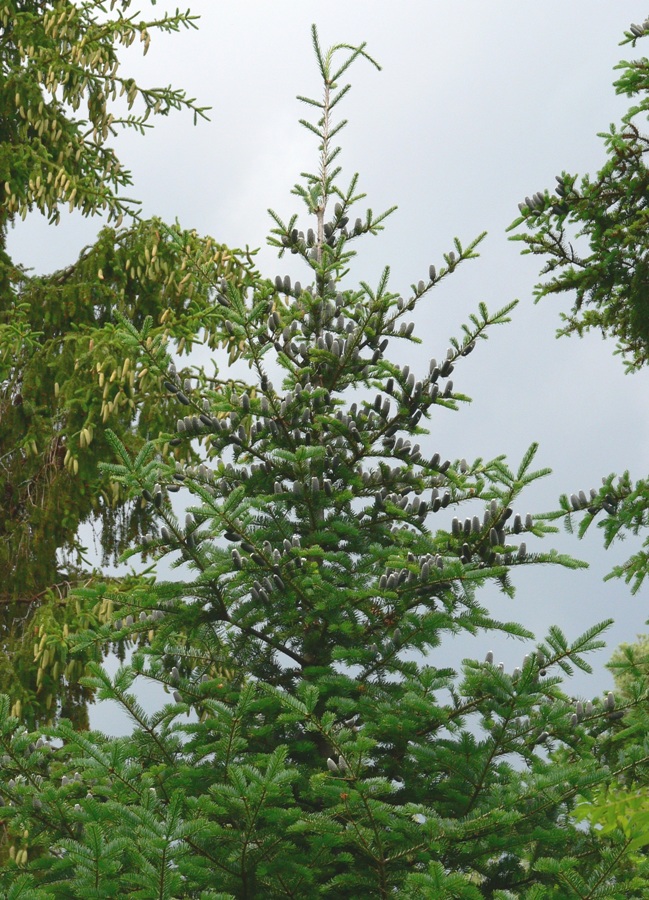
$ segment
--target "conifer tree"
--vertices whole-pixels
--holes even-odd
[[[607,159],[594,177],[562,173],[553,191],[538,192],[520,204],[521,216],[510,226],[521,230],[512,237],[525,243],[524,253],[534,253],[546,259],[541,275],[546,276],[536,289],[536,300],[561,292],[574,295],[571,312],[562,314],[563,326],[557,335],[583,334],[594,328],[617,341],[615,353],[621,356],[629,374],[646,367],[649,332],[647,325],[646,282],[647,237],[646,220],[648,172],[645,160],[649,141],[643,130],[648,108],[649,61],[643,57],[619,62],[620,75],[614,84],[616,92],[631,98],[632,104],[620,122],[602,134]],[[576,815],[607,834],[618,831],[640,863],[649,843],[649,813],[646,802],[647,769],[643,762],[646,749],[645,737],[649,724],[645,711],[648,691],[646,636],[640,636],[637,642],[619,646],[608,665],[614,676],[616,694],[628,708],[625,730],[617,736],[618,753],[624,755],[628,765],[576,806]],[[567,529],[572,532],[577,518],[579,538],[596,522],[603,531],[605,547],[628,532],[636,536],[645,532],[649,519],[649,483],[645,477],[634,482],[627,470],[620,476],[612,474],[603,479],[602,488],[561,497]],[[606,577],[622,577],[638,593],[649,571],[649,539],[644,537],[641,548]],[[629,26],[620,45],[633,46],[649,32],[649,20]]]
[[[89,399],[82,394],[81,374],[87,386],[88,345],[98,338],[89,328],[110,323],[113,304],[133,315],[133,296],[142,294],[142,307],[150,305],[149,314],[160,313],[152,303],[153,285],[164,279],[151,277],[150,255],[157,247],[155,224],[134,229],[127,237],[108,231],[80,263],[50,277],[34,279],[13,263],[6,251],[7,229],[34,209],[57,223],[62,205],[88,216],[99,214],[119,226],[124,215],[137,213],[137,203],[123,194],[133,180],[110,144],[121,128],[146,131],[153,115],[185,108],[202,117],[206,112],[179,89],[142,87],[122,69],[118,51],[138,40],[145,53],[155,32],[171,32],[195,26],[195,16],[179,13],[149,18],[129,9],[130,0],[76,4],[67,0],[7,0],[0,7],[3,78],[0,90],[0,279],[3,286],[0,313],[0,393],[3,518],[0,557],[6,575],[0,599],[29,601],[56,581],[55,549],[69,546],[85,511],[78,512],[57,475],[64,463],[74,471],[74,444],[91,444],[95,422]],[[125,260],[128,248],[141,283],[123,274],[117,284],[110,267]],[[100,363],[108,366],[111,357],[103,353]],[[71,375],[81,367],[77,380]],[[82,335],[73,333],[80,324]]]
[[[195,16],[179,12],[151,17],[131,8],[130,0],[76,3],[65,0],[9,0],[0,4],[0,54],[3,76],[0,86],[0,501],[0,569],[4,575],[0,591],[0,689],[8,690],[32,726],[50,718],[62,701],[64,714],[84,720],[86,692],[77,685],[84,663],[68,658],[64,636],[102,618],[104,611],[66,602],[70,585],[88,580],[92,572],[78,534],[81,523],[99,519],[104,562],[118,555],[147,523],[142,503],[130,503],[97,472],[108,451],[102,428],[108,423],[134,453],[147,437],[168,430],[173,422],[167,404],[159,402],[160,386],[143,372],[136,383],[131,360],[120,359],[114,336],[116,310],[139,326],[147,315],[154,319],[153,335],[168,335],[182,354],[201,336],[214,349],[208,298],[211,280],[246,262],[213,241],[178,226],[166,228],[157,220],[141,221],[137,216],[138,203],[124,195],[133,180],[114,152],[113,139],[120,129],[148,130],[152,117],[183,109],[203,118],[207,112],[179,89],[138,85],[120,61],[120,49],[139,42],[145,53],[155,33],[195,27]],[[76,263],[47,276],[33,276],[14,263],[6,249],[7,229],[34,210],[57,223],[62,205],[87,216],[102,214],[107,224],[92,247],[86,248]],[[120,226],[123,215],[131,217],[128,227]]]
[[[423,374],[390,361],[396,341],[419,341],[408,313],[476,252],[478,241],[459,243],[403,296],[389,289],[387,268],[374,287],[347,285],[356,242],[381,230],[387,213],[358,216],[358,178],[343,188],[337,161],[338,105],[350,88],[340,80],[356,60],[372,61],[363,45],[321,49],[315,28],[312,39],[324,91],[319,99],[302,98],[316,114],[306,125],[319,140],[318,166],[293,191],[305,204],[308,224],[273,213],[272,245],[304,262],[305,285],[283,275],[268,281],[250,267],[214,283],[215,332],[251,373],[240,379],[221,366],[207,385],[179,376],[162,337],[124,321],[124,355],[162,376],[179,412],[175,430],[132,454],[114,434],[107,437],[119,459],[106,469],[121,486],[148,503],[154,523],[145,539],[145,550],[178,566],[178,580],[161,582],[147,575],[121,592],[95,586],[78,595],[85,600],[105,597],[115,606],[111,622],[91,630],[76,643],[80,652],[118,640],[137,645],[133,658],[111,680],[98,665],[87,685],[129,710],[135,726],[129,739],[79,732],[65,722],[29,734],[4,699],[0,704],[1,793],[8,847],[0,888],[15,897],[261,898],[302,897],[570,898],[646,896],[648,867],[618,829],[603,835],[575,823],[574,805],[625,766],[613,740],[625,719],[612,694],[586,708],[561,691],[561,674],[589,666],[583,655],[600,645],[605,621],[571,642],[556,625],[539,644],[517,623],[496,621],[479,602],[480,589],[490,581],[512,594],[512,569],[549,562],[574,567],[575,560],[531,545],[552,530],[551,516],[518,512],[522,491],[546,472],[533,470],[534,444],[515,470],[503,458],[449,461],[426,449],[426,424],[465,400],[451,378],[493,325],[505,323],[513,303],[492,314],[483,305]],[[459,634],[502,631],[527,641],[524,658],[463,660],[460,672],[435,666],[435,648]],[[130,691],[137,676],[152,679],[168,689],[171,701],[155,713],[144,710]]]
[[[535,193],[519,205],[521,215],[509,227],[520,230],[511,239],[524,242],[524,253],[532,253],[546,259],[541,275],[546,277],[536,286],[536,299],[567,293],[575,297],[570,312],[560,314],[563,324],[557,335],[581,335],[593,329],[617,340],[615,353],[622,357],[628,374],[642,370],[649,360],[648,253],[647,228],[649,173],[646,163],[649,138],[643,131],[649,109],[649,59],[643,57],[619,62],[620,77],[613,83],[617,93],[631,98],[631,106],[618,125],[599,135],[603,139],[606,158],[602,168],[592,177],[561,172],[554,189]],[[578,533],[581,538],[595,520],[603,531],[605,547],[626,534],[645,534],[649,521],[649,481],[643,477],[634,482],[627,470],[621,475],[612,474],[603,479],[603,487],[561,498],[568,530],[573,531],[573,519],[579,518]],[[622,577],[636,594],[649,572],[649,538],[644,537],[641,548],[607,577]],[[641,24],[631,24],[620,44],[635,47],[638,40],[649,34],[649,18]]]
[[[99,530],[103,562],[116,561],[120,553],[147,528],[151,517],[141,499],[133,501],[98,470],[110,450],[104,431],[109,425],[134,454],[148,438],[169,431],[175,421],[175,405],[161,399],[162,379],[138,364],[139,352],[124,359],[117,335],[115,314],[120,314],[139,327],[149,315],[155,323],[149,337],[172,341],[180,354],[189,352],[197,340],[215,349],[220,339],[215,335],[209,288],[213,279],[247,264],[243,256],[177,225],[169,227],[154,219],[116,230],[107,226],[73,266],[49,276],[26,278],[19,291],[30,342],[20,339],[20,350],[7,367],[1,400],[3,463],[0,480],[6,514],[0,523],[0,564],[7,578],[0,589],[0,625],[7,650],[0,662],[0,684],[14,699],[32,724],[49,720],[63,701],[63,714],[84,717],[87,691],[78,689],[78,678],[84,671],[83,660],[68,657],[66,635],[107,619],[107,604],[67,603],[70,587],[94,577],[78,533],[81,523],[95,521]],[[40,647],[34,652],[34,636]]]

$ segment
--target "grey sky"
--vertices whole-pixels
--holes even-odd
[[[195,2],[192,8],[203,17],[198,30],[155,40],[145,60],[129,52],[141,82],[179,85],[212,109],[211,122],[192,127],[189,115],[161,120],[147,136],[125,135],[118,145],[146,214],[174,220],[231,245],[263,246],[270,224],[267,206],[286,218],[299,209],[289,191],[301,171],[316,166],[316,140],[296,123],[310,111],[295,100],[295,95],[320,93],[308,28],[316,21],[322,44],[364,41],[383,69],[382,73],[360,60],[349,72],[353,88],[341,111],[350,124],[340,135],[343,182],[356,171],[374,211],[399,204],[381,237],[367,240],[347,286],[363,278],[375,284],[385,263],[391,265],[393,288],[403,292],[442,259],[456,235],[465,242],[487,229],[480,259],[466,264],[422,304],[415,321],[424,343],[415,351],[404,346],[404,359],[424,370],[431,355],[439,357],[481,300],[492,310],[518,296],[521,301],[509,326],[501,327],[455,370],[455,389],[473,396],[473,404],[456,414],[439,411],[425,445],[447,456],[490,457],[504,453],[514,467],[531,441],[540,441],[537,464],[554,470],[530,492],[520,512],[554,509],[561,493],[598,486],[603,475],[628,468],[637,477],[645,474],[649,437],[646,403],[649,372],[626,377],[611,344],[592,335],[583,340],[554,339],[562,300],[531,304],[540,262],[519,256],[520,245],[508,242],[504,232],[525,195],[552,186],[560,171],[593,172],[604,158],[597,136],[628,107],[612,90],[613,66],[622,58],[647,52],[642,41],[636,52],[616,46],[629,22],[641,22],[649,11],[640,1],[615,4],[601,0],[522,2],[331,2],[319,4],[259,0],[245,3]],[[530,570],[517,576],[518,593],[513,602],[488,591],[483,598],[497,616],[522,622],[541,638],[551,623],[558,623],[572,638],[599,619],[615,617],[608,647],[633,639],[647,620],[647,588],[633,599],[623,582],[602,583],[602,576],[633,550],[630,540],[604,555],[599,531],[583,542],[562,534],[543,543],[588,560],[590,571]],[[56,230],[33,216],[11,233],[11,250],[18,259],[42,272],[68,264],[95,235],[99,223],[68,216]],[[590,696],[609,686],[605,652],[592,656],[596,677],[577,677],[571,690]],[[488,647],[482,638],[475,644],[457,641],[440,652],[440,664],[458,665],[463,655],[483,655]],[[266,274],[306,275],[265,248],[258,259]],[[500,643],[487,639],[510,670],[528,649],[504,638]]]

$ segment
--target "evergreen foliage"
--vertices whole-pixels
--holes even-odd
[[[107,604],[85,607],[66,601],[71,584],[85,583],[92,573],[78,535],[81,523],[100,519],[104,562],[117,557],[148,521],[141,503],[130,503],[98,473],[98,463],[110,452],[102,428],[108,424],[134,453],[147,438],[169,430],[173,423],[168,404],[160,401],[161,385],[140,369],[137,383],[132,375],[136,359],[124,360],[114,336],[118,312],[140,326],[148,315],[154,320],[151,336],[173,340],[180,354],[200,339],[215,348],[210,299],[213,280],[247,263],[244,257],[177,225],[170,228],[157,220],[139,221],[136,203],[122,194],[132,180],[110,143],[120,128],[147,130],[152,117],[183,108],[205,117],[205,111],[178,89],[141,87],[122,66],[118,52],[139,40],[145,53],[154,34],[194,27],[196,17],[180,12],[148,18],[130,8],[130,0],[74,3],[69,0],[17,0],[0,4],[0,54],[4,71],[0,91],[0,424],[0,568],[4,576],[0,592],[0,688],[11,691],[18,712],[32,725],[48,720],[58,708],[81,724],[85,719],[85,691],[77,684],[84,660],[68,658],[67,634],[105,620]],[[33,209],[57,221],[63,204],[85,215],[102,214],[108,224],[77,262],[54,274],[36,277],[14,264],[6,252],[7,229]],[[120,225],[124,213],[134,215],[127,228]]]
[[[425,425],[464,401],[450,377],[493,325],[505,323],[513,303],[492,314],[483,305],[423,374],[390,361],[396,342],[419,340],[407,315],[475,252],[480,239],[450,250],[404,298],[388,288],[388,269],[371,285],[347,286],[356,241],[381,229],[387,213],[352,218],[360,200],[356,176],[343,188],[333,138],[345,124],[331,114],[350,87],[339,83],[352,62],[369,59],[364,45],[321,48],[314,28],[313,43],[324,89],[321,99],[304,98],[317,117],[304,123],[319,139],[318,168],[294,188],[307,207],[308,227],[274,213],[271,243],[304,263],[306,286],[284,275],[268,281],[248,265],[215,282],[214,344],[228,342],[231,362],[248,363],[248,379],[217,369],[209,380],[187,379],[177,372],[167,344],[149,316],[139,326],[123,320],[123,357],[163,382],[179,413],[174,429],[133,452],[114,432],[105,431],[117,461],[105,467],[122,491],[146,501],[152,523],[143,545],[132,548],[177,565],[178,580],[161,582],[146,574],[122,590],[94,584],[76,595],[84,602],[110,601],[111,617],[76,640],[78,653],[119,641],[136,647],[131,659],[112,679],[95,663],[85,685],[128,710],[135,728],[127,739],[81,732],[63,721],[30,734],[5,699],[0,702],[1,794],[8,849],[0,880],[5,897],[267,898],[310,897],[563,898],[645,898],[649,872],[638,845],[620,828],[601,830],[577,822],[580,798],[596,800],[603,784],[645,771],[649,754],[637,727],[632,758],[624,741],[633,710],[643,720],[646,691],[618,706],[613,694],[585,706],[561,691],[561,674],[584,668],[609,623],[602,622],[571,642],[556,625],[539,644],[517,623],[496,621],[479,602],[479,591],[490,582],[513,594],[511,572],[519,567],[551,563],[574,567],[577,561],[536,547],[556,516],[515,513],[523,489],[546,472],[534,470],[534,444],[516,469],[501,457],[469,463],[428,454]],[[463,659],[459,672],[435,666],[435,649],[458,634],[501,631],[527,641],[523,660]],[[135,678],[150,678],[168,690],[170,703],[150,714],[131,693]]]
[[[3,492],[5,516],[0,524],[0,563],[7,576],[0,592],[0,602],[4,604],[3,629],[13,651],[0,666],[0,684],[12,686],[12,695],[32,722],[49,719],[57,704],[63,674],[74,684],[83,670],[82,661],[68,659],[66,635],[107,619],[107,604],[67,603],[70,585],[85,583],[92,575],[78,532],[81,522],[98,521],[104,562],[114,560],[146,528],[150,518],[142,500],[130,501],[97,467],[111,452],[104,427],[109,425],[132,452],[137,452],[148,438],[170,430],[175,422],[175,406],[161,398],[162,379],[145,370],[139,350],[124,359],[117,327],[118,314],[140,326],[148,315],[154,321],[148,338],[173,343],[182,352],[188,353],[197,341],[215,348],[220,340],[215,331],[211,288],[214,279],[248,264],[244,257],[176,225],[169,227],[153,219],[118,230],[103,228],[95,244],[83,252],[78,262],[61,273],[25,279],[19,295],[32,345],[23,344],[22,353],[7,362],[0,406],[3,454],[0,488]],[[46,640],[51,652],[33,656],[35,634]],[[87,692],[81,691],[73,702],[82,716]]]
[[[633,103],[619,125],[611,124],[609,131],[599,135],[604,141],[607,161],[595,176],[578,176],[564,172],[556,178],[557,184],[552,191],[537,192],[519,205],[521,215],[509,228],[525,229],[511,238],[526,244],[524,252],[542,255],[547,261],[540,274],[551,276],[536,286],[536,300],[552,294],[574,292],[572,312],[560,314],[564,325],[558,334],[582,334],[594,328],[617,339],[617,354],[623,355],[627,371],[633,371],[645,365],[649,357],[649,321],[645,302],[647,278],[646,252],[648,172],[645,161],[649,140],[641,131],[641,124],[649,110],[649,59],[643,58],[621,61],[616,68],[623,72],[614,84],[617,93],[632,98]],[[631,24],[621,44],[635,46],[637,40],[649,33],[649,19],[641,25]]]
[[[621,74],[615,83],[616,92],[632,98],[632,104],[619,125],[602,134],[607,159],[597,175],[580,177],[562,172],[553,191],[537,192],[520,205],[521,215],[509,228],[524,229],[511,238],[525,243],[524,253],[538,254],[547,260],[540,274],[549,276],[536,287],[536,300],[552,294],[569,292],[575,296],[571,312],[560,314],[564,324],[558,335],[579,334],[595,329],[617,340],[616,353],[622,355],[627,372],[637,372],[649,362],[649,307],[647,303],[648,270],[649,172],[646,163],[649,139],[641,130],[649,109],[649,60],[644,57],[618,63]],[[605,547],[629,533],[637,536],[649,526],[649,483],[645,477],[634,482],[627,471],[620,476],[612,474],[603,479],[603,486],[587,495],[583,491],[561,499],[568,530],[572,531],[574,514],[581,513],[578,532],[581,538],[596,517],[603,531]],[[641,548],[607,577],[622,577],[636,594],[649,572],[649,537],[644,537]],[[649,33],[649,18],[640,25],[631,24],[621,44],[635,46],[637,41]]]
[[[144,88],[122,70],[118,52],[139,40],[146,54],[154,33],[195,27],[195,16],[178,12],[147,19],[138,12],[128,12],[132,0],[90,0],[81,4],[65,0],[3,0],[0,9],[0,51],[4,71],[0,95],[0,228],[4,250],[7,226],[16,215],[22,217],[35,208],[55,222],[59,220],[61,204],[88,216],[103,211],[111,222],[134,210],[134,201],[123,197],[122,190],[132,184],[131,174],[122,166],[109,142],[121,128],[133,128],[141,132],[148,128],[151,114],[167,115],[173,109],[190,108],[195,116],[205,116],[205,111],[180,90],[170,88]]]
[[[85,249],[77,263],[63,271],[42,277],[25,277],[16,296],[32,343],[10,359],[11,347],[5,344],[2,406],[3,486],[7,517],[2,526],[2,563],[9,577],[2,589],[2,599],[29,602],[41,591],[64,578],[56,550],[84,556],[77,542],[78,526],[94,514],[103,518],[104,558],[116,558],[137,532],[133,527],[140,508],[127,509],[120,494],[99,478],[97,464],[109,451],[101,427],[109,424],[132,449],[137,451],[145,437],[169,430],[173,421],[166,404],[159,402],[161,383],[154,383],[140,367],[137,383],[134,374],[137,359],[124,359],[115,337],[117,313],[139,326],[148,315],[157,323],[151,335],[174,339],[186,353],[201,338],[213,348],[215,339],[209,307],[212,280],[238,265],[235,254],[176,225],[170,229],[158,220],[148,220],[117,231],[105,227],[92,247]]]

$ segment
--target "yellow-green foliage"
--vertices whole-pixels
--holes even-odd
[[[98,473],[97,463],[109,453],[102,430],[109,425],[135,453],[144,440],[169,431],[175,417],[157,398],[162,385],[147,372],[146,352],[126,357],[115,338],[116,315],[140,325],[148,315],[152,318],[151,341],[162,347],[168,342],[181,353],[203,338],[214,348],[210,285],[236,268],[237,257],[219,245],[177,225],[168,229],[158,220],[138,221],[121,228],[122,215],[136,211],[137,203],[122,194],[132,181],[110,143],[120,128],[148,129],[154,115],[184,109],[203,117],[206,112],[179,89],[142,87],[122,68],[119,51],[139,42],[145,53],[155,32],[171,32],[196,25],[190,13],[160,14],[150,2],[151,18],[132,8],[129,0],[74,2],[65,0],[0,0],[0,372],[0,626],[8,665],[0,667],[3,687],[32,715],[37,697],[44,702],[55,682],[61,685],[68,663],[53,652],[33,660],[31,629],[40,630],[51,617],[73,629],[79,624],[64,602],[70,586],[87,578],[87,562],[76,538],[81,522],[100,516],[104,557],[115,556],[138,532],[143,516],[141,503],[130,503]],[[108,224],[75,263],[52,275],[33,277],[12,262],[6,251],[7,229],[33,209],[56,223],[64,206],[88,216],[99,212]]]
[[[574,814],[578,821],[588,821],[601,835],[611,835],[620,830],[626,839],[625,854],[637,853],[635,858],[639,859],[637,852],[649,846],[649,798],[645,785],[629,788],[613,783],[594,790],[591,800],[582,800],[577,806]]]
[[[132,10],[125,16],[130,0],[76,3],[71,0],[1,0],[0,7],[1,48],[4,75],[0,87],[0,205],[4,217],[18,215],[23,218],[35,207],[54,222],[59,220],[61,203],[88,216],[100,211],[115,219],[132,209],[132,201],[121,198],[120,191],[131,183],[130,173],[121,164],[108,142],[122,126],[144,130],[152,113],[166,114],[173,109],[190,108],[196,117],[206,113],[180,90],[142,87],[120,67],[119,50],[139,42],[145,54],[154,33],[195,26],[195,18],[187,13],[147,18]]]

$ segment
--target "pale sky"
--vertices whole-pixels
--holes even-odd
[[[402,293],[426,274],[430,263],[440,264],[455,235],[465,242],[487,229],[480,259],[466,264],[421,305],[415,323],[423,345],[407,350],[410,366],[426,371],[430,356],[440,356],[481,300],[492,310],[519,297],[512,324],[498,328],[453,374],[455,389],[471,396],[474,403],[455,414],[440,410],[424,446],[449,458],[506,455],[514,468],[532,440],[541,443],[537,463],[554,471],[523,498],[521,513],[556,509],[559,495],[598,486],[603,475],[629,469],[633,477],[645,476],[649,442],[646,408],[649,372],[627,377],[611,343],[596,336],[555,340],[559,309],[567,309],[567,298],[531,302],[541,260],[520,255],[520,245],[508,241],[505,232],[524,196],[551,187],[560,171],[592,173],[605,161],[599,133],[618,120],[629,104],[612,91],[613,67],[620,59],[648,53],[646,41],[633,50],[616,46],[631,22],[643,22],[649,11],[640,1],[615,4],[601,0],[522,2],[393,2],[362,0],[316,4],[283,0],[231,3],[194,0],[193,10],[202,16],[199,29],[155,40],[145,60],[130,51],[138,79],[150,85],[172,83],[212,108],[211,121],[192,126],[190,115],[175,113],[144,137],[129,134],[119,140],[119,151],[135,182],[131,194],[142,201],[144,214],[180,222],[231,246],[263,247],[270,225],[268,206],[286,218],[299,209],[289,191],[302,170],[316,167],[316,141],[296,121],[310,112],[294,99],[296,94],[320,94],[309,29],[316,22],[322,44],[367,42],[367,49],[384,68],[380,73],[361,60],[348,72],[353,89],[339,111],[350,122],[340,135],[343,182],[358,170],[368,204],[375,212],[399,204],[381,236],[367,240],[345,286],[352,287],[361,279],[376,283],[386,263],[392,268],[391,285]],[[517,596],[512,602],[489,589],[481,600],[499,617],[521,622],[541,639],[554,622],[572,639],[600,619],[615,617],[607,650],[591,656],[596,675],[576,677],[567,691],[590,697],[611,686],[603,666],[616,645],[647,629],[649,585],[633,598],[624,582],[602,582],[603,575],[638,546],[632,539],[605,553],[598,529],[584,542],[564,534],[528,543],[528,549],[554,547],[589,561],[589,571],[532,568],[516,574]],[[35,215],[14,229],[9,246],[16,259],[42,272],[68,265],[95,236],[100,223],[73,216],[54,229]],[[474,642],[459,638],[443,647],[432,663],[458,667],[464,656],[481,656],[492,647],[509,670],[519,665],[528,645],[482,637]],[[305,275],[266,247],[258,257],[264,273]],[[112,731],[111,717],[93,715],[93,724]],[[158,2],[155,11],[176,5]]]

